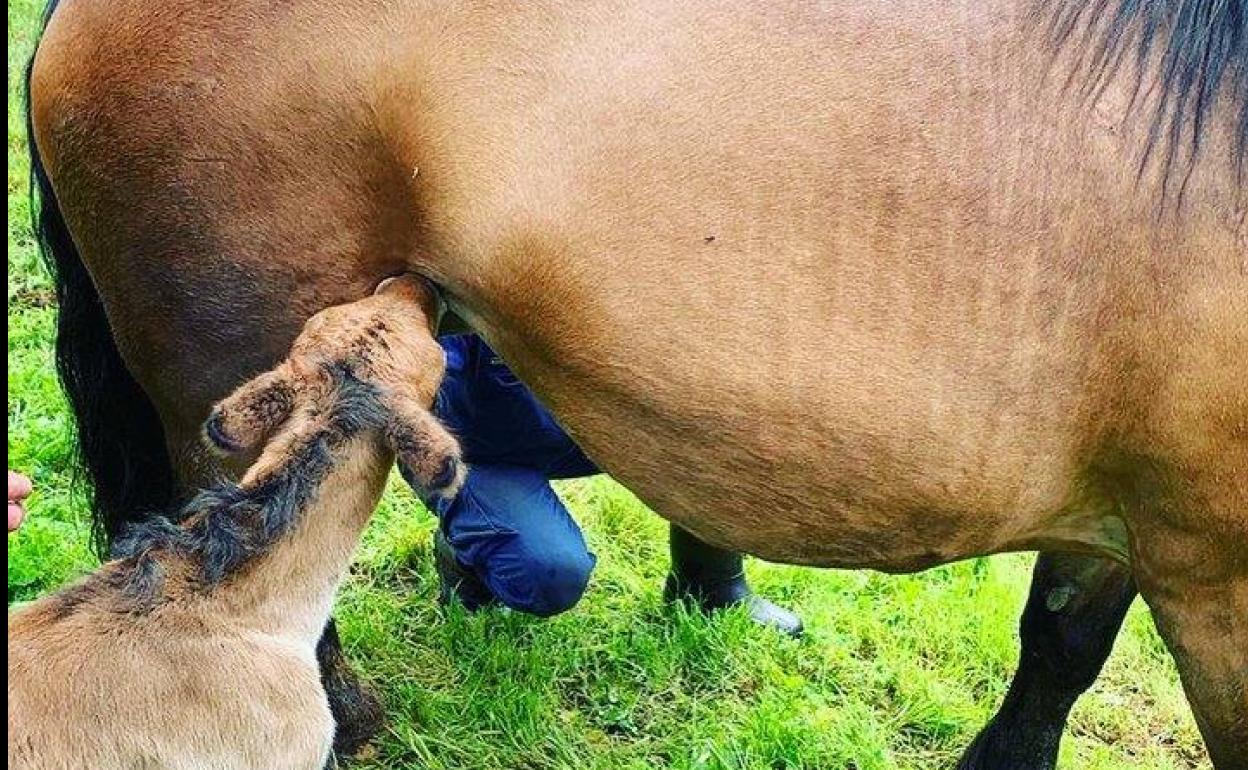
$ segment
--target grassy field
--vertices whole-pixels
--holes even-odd
[[[665,608],[659,597],[666,564],[665,525],[619,486],[600,478],[563,484],[560,489],[584,527],[600,562],[584,602],[571,612],[547,622],[496,610],[473,616],[434,609],[435,581],[429,547],[432,518],[398,485],[393,485],[367,534],[337,611],[350,654],[384,693],[390,715],[387,730],[361,763],[365,768],[856,768],[941,768],[952,762],[999,702],[1017,657],[1016,625],[1032,558],[1013,556],[971,561],[908,577],[791,568],[751,562],[748,571],[758,589],[800,611],[810,632],[800,642],[776,637],[732,612],[707,618]],[[37,484],[27,525],[8,540],[8,602],[31,599],[92,567],[81,496],[75,493],[69,468],[71,425],[53,373],[51,350],[55,310],[49,283],[35,253],[28,227],[27,166],[20,101],[20,73],[35,36],[38,5],[22,0],[9,3],[8,466],[31,474]],[[1062,754],[1062,766],[1075,770],[1209,767],[1175,673],[1144,606],[1136,604],[1098,686],[1076,708]]]

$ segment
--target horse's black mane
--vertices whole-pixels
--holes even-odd
[[[1136,80],[1131,110],[1147,104],[1153,111],[1139,169],[1142,174],[1152,158],[1159,157],[1166,180],[1181,162],[1190,170],[1201,150],[1205,124],[1220,98],[1237,115],[1232,159],[1241,180],[1248,171],[1248,33],[1245,28],[1248,0],[1037,0],[1048,22],[1052,41],[1057,49],[1075,45],[1085,78],[1085,96],[1097,94],[1126,61],[1133,64]]]
[[[335,372],[338,382],[336,401],[323,426],[301,441],[290,453],[290,459],[270,475],[246,489],[234,483],[223,483],[201,493],[173,514],[155,515],[129,526],[115,545],[114,554],[122,560],[119,569],[107,578],[133,603],[136,610],[150,608],[161,596],[165,572],[160,556],[168,553],[189,559],[199,570],[202,587],[211,588],[260,555],[291,531],[337,461],[337,450],[365,429],[382,429],[387,421],[375,388],[344,372]],[[63,613],[94,592],[89,582],[78,587],[79,600],[67,595]]]

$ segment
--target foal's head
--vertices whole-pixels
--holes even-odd
[[[164,552],[184,556],[197,566],[203,586],[210,588],[268,549],[290,531],[354,439],[373,436],[375,450],[396,455],[403,477],[425,498],[454,496],[466,475],[457,442],[429,412],[444,372],[444,355],[433,334],[437,302],[431,290],[418,279],[407,277],[388,282],[374,297],[327,309],[310,319],[284,362],[239,387],[214,408],[204,427],[208,442],[222,453],[260,453],[239,484],[227,483],[197,495],[177,516],[180,526],[167,517],[156,517],[129,530],[116,547],[132,561],[130,592],[150,602],[164,579],[158,556]]]

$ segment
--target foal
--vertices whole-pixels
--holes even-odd
[[[207,424],[208,438],[230,454],[265,447],[241,481],[205,492],[183,509],[181,525],[160,517],[137,527],[127,536],[122,558],[108,563],[83,580],[14,613],[9,619],[8,756],[10,767],[107,770],[111,768],[232,768],[320,770],[328,760],[334,728],[314,651],[358,539],[381,494],[394,454],[407,481],[428,494],[453,495],[464,478],[457,443],[427,411],[443,375],[443,356],[432,334],[435,298],[418,280],[402,277],[368,299],[322,311],[309,321],[282,365],[244,385],[217,406]]]

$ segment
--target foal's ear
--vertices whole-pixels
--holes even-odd
[[[204,426],[205,437],[208,443],[222,453],[233,454],[258,446],[288,419],[295,406],[296,388],[288,362],[277,368],[260,375],[241,386],[214,407]]]
[[[401,475],[422,499],[433,497],[452,498],[458,493],[468,472],[462,458],[459,442],[431,413],[413,401],[391,397],[387,398],[390,415],[386,430],[386,438],[394,452]]]

